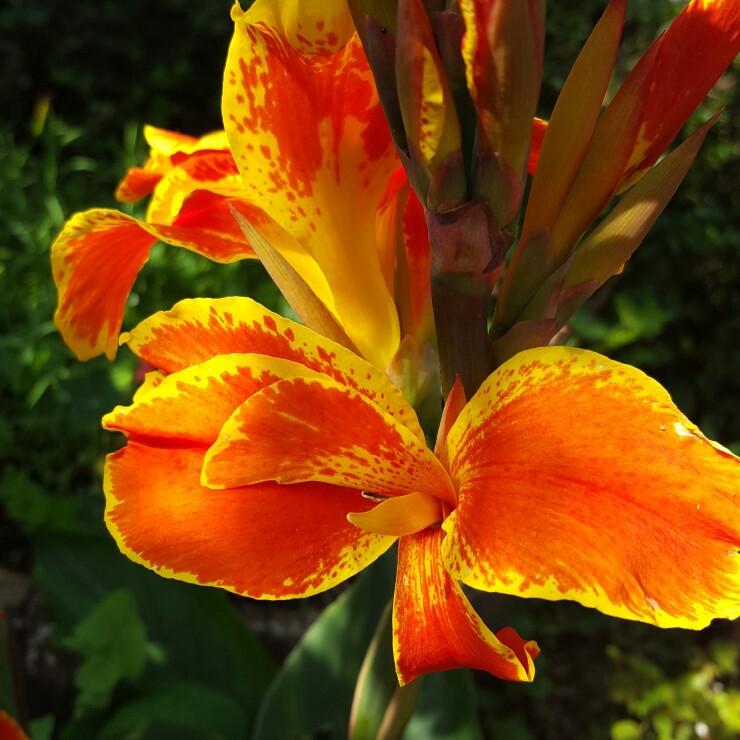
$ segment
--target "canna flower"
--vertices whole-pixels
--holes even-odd
[[[428,448],[414,411],[383,372],[340,345],[245,298],[187,300],[144,321],[123,339],[138,357],[156,367],[129,407],[118,407],[104,418],[104,427],[125,433],[127,446],[108,457],[105,474],[106,522],[123,553],[166,577],[215,586],[257,599],[290,599],[322,592],[356,574],[398,541],[398,566],[393,612],[394,655],[401,684],[423,673],[469,665],[508,680],[532,680],[537,646],[508,627],[493,634],[473,610],[459,585],[527,597],[572,600],[614,616],[670,627],[702,628],[714,618],[740,616],[740,459],[708,439],[676,409],[665,390],[641,372],[587,351],[561,347],[533,349],[519,354],[490,375],[467,404],[458,383],[449,396],[434,451]]]
[[[688,118],[740,50],[740,5],[734,0],[692,0],[638,62],[607,107],[601,110],[620,40],[627,0],[612,0],[580,54],[560,94],[543,139],[524,217],[521,237],[501,286],[494,323],[494,335],[500,338],[518,322],[528,321],[533,332],[545,331],[538,341],[545,343],[589,296],[623,267],[674,194],[693,161],[713,120],[701,127],[662,161],[655,164]],[[625,190],[625,195],[607,218],[582,240],[584,234],[607,204]],[[513,344],[503,357],[510,355],[527,330],[519,325]]]

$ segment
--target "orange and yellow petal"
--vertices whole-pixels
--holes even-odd
[[[486,671],[499,678],[516,681],[531,681],[534,677],[534,660],[539,652],[536,642],[523,640],[512,628],[506,628],[495,634],[489,630],[473,609],[459,585],[445,569],[440,552],[444,531],[438,527],[402,538],[399,542],[398,566],[393,611],[393,648],[399,682],[403,685],[426,673],[468,667]]]
[[[415,414],[404,400],[401,393],[384,374],[352,352],[307,328],[273,313],[248,297],[217,299],[192,299],[181,301],[170,311],[157,313],[140,324],[130,333],[121,337],[135,354],[161,370],[171,373],[204,361],[221,354],[254,353],[294,361],[357,391],[376,403],[387,413],[407,427],[422,441],[424,436]]]
[[[740,51],[740,4],[735,0],[692,0],[673,22],[666,33],[655,42],[657,53],[652,70],[652,84],[645,103],[642,122],[625,174],[626,179],[636,170],[645,169],[655,162],[679,131],[685,122]]]
[[[309,596],[335,586],[364,568],[391,546],[395,539],[362,531],[345,520],[348,512],[373,506],[356,491],[318,484],[279,486],[273,483],[216,491],[204,488],[199,483],[205,448],[152,447],[132,442],[124,449],[108,457],[105,474],[106,524],[125,555],[167,577],[218,587],[258,599],[283,599]]]
[[[706,438],[676,408],[665,389],[639,371],[588,351],[554,347],[521,352],[488,377],[447,436],[452,474],[460,484],[458,507],[444,523],[443,555],[452,575],[477,588],[528,597],[574,600],[610,615],[671,627],[703,628],[715,617],[737,618],[740,607],[740,459]]]
[[[270,480],[286,483],[317,481],[356,488],[378,495],[399,495],[420,491],[451,503],[456,500],[449,476],[423,440],[387,413],[381,397],[371,401],[367,396],[327,378],[315,379],[297,377],[280,381],[253,395],[238,408],[222,428],[217,442],[209,449],[203,471],[203,483],[214,488],[230,487]]]
[[[228,142],[224,131],[216,131],[199,138],[151,126],[144,126],[144,136],[150,148],[149,156],[143,167],[132,167],[126,174],[116,190],[116,199],[122,202],[133,203],[150,194],[160,180],[174,167],[196,152],[211,150],[228,151]]]
[[[255,393],[280,379],[298,376],[321,378],[319,374],[296,362],[253,354],[231,354],[217,356],[203,363],[187,368],[158,380],[157,385],[141,392],[133,404],[127,407],[119,406],[102,418],[105,429],[122,431],[132,438],[154,438],[176,440],[185,443],[209,445],[216,441],[222,426],[242,403]]]
[[[232,155],[230,151],[205,151],[193,154],[167,172],[156,186],[147,210],[147,222],[166,224],[171,223],[179,213],[186,198],[195,191],[205,191],[219,195],[238,198],[244,195],[241,179]]]
[[[280,3],[257,2],[245,13],[234,6],[235,33],[228,55],[224,81],[223,112],[227,133],[244,183],[245,197],[268,213],[275,222],[299,242],[325,273],[342,326],[363,355],[379,367],[385,367],[400,340],[393,300],[384,283],[374,239],[375,211],[388,179],[398,162],[369,68],[346,3],[288,0]]]
[[[201,225],[161,225],[149,224],[113,210],[96,209],[76,214],[69,220],[52,246],[52,270],[59,298],[55,322],[65,341],[80,359],[87,359],[105,353],[110,359],[115,356],[126,301],[137,275],[148,259],[151,247],[159,240],[188,249],[217,261],[226,263],[253,256],[253,252],[241,233],[219,231],[220,221],[209,222],[208,212],[200,212]]]

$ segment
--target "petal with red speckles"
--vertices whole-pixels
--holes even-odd
[[[208,134],[198,139],[194,137],[148,125],[144,127],[144,136],[150,148],[149,156],[143,167],[134,167],[129,170],[119,184],[116,191],[116,199],[122,202],[133,203],[150,194],[160,180],[175,166],[194,153],[209,150],[219,150],[228,152],[228,142],[224,131],[219,131]]]
[[[376,208],[388,179],[398,162],[369,68],[346,3],[307,0],[279,3],[257,2],[245,13],[234,6],[235,33],[228,54],[224,80],[223,117],[235,159],[244,179],[245,197],[258,206],[302,245],[326,276],[341,325],[362,354],[379,367],[385,367],[400,341],[397,313],[380,271],[374,231]]]
[[[294,361],[364,395],[423,441],[424,437],[415,414],[405,401],[401,393],[383,373],[347,349],[303,326],[273,313],[247,297],[217,299],[190,299],[179,302],[171,311],[156,313],[121,338],[139,357],[169,374],[220,355],[236,353],[253,353]]]
[[[55,322],[65,341],[80,359],[88,359],[104,352],[111,359],[115,356],[118,337],[126,301],[137,275],[148,259],[151,247],[159,240],[194,251],[218,262],[228,263],[253,256],[253,252],[235,223],[224,232],[223,201],[199,211],[197,225],[192,214],[178,225],[159,225],[146,223],[116,211],[97,209],[75,214],[66,224],[52,246],[52,269],[59,296]]]
[[[282,379],[298,376],[305,377],[323,377],[319,374],[296,362],[253,354],[230,354],[218,356],[165,377],[128,407],[119,406],[103,417],[103,425],[105,429],[123,431],[131,438],[151,438],[177,440],[182,443],[210,445],[215,442],[222,427],[236,408],[252,395],[265,387]]]
[[[569,599],[618,617],[654,623],[664,627],[704,628],[714,617],[734,618],[740,615],[740,459],[709,440],[676,409],[666,391],[640,371],[585,350],[555,347],[521,352],[489,376],[461,414],[447,437],[452,476],[460,482],[458,507],[444,523],[443,556],[452,575],[479,589],[553,600]]]
[[[335,586],[367,566],[391,546],[395,538],[365,532],[346,521],[347,512],[371,508],[374,504],[361,496],[358,491],[311,483],[283,487],[273,483],[214,491],[201,486],[199,480],[205,449],[144,445],[131,441],[127,447],[108,457],[105,473],[106,523],[124,555],[162,575],[194,583],[215,586],[254,598],[283,599],[309,596]]]
[[[244,193],[240,175],[230,151],[206,151],[193,154],[165,174],[154,190],[147,212],[147,222],[166,224],[172,223],[179,213],[186,198],[197,190],[228,197],[241,198]]]
[[[204,466],[202,480],[205,485],[215,488],[231,487],[270,480],[286,483],[316,481],[357,488],[379,495],[400,495],[419,491],[454,504],[455,494],[447,473],[425,442],[387,413],[380,397],[373,400],[353,389],[329,379],[292,378],[275,383],[254,394],[237,409],[221,429],[218,440],[209,450]]]
[[[517,681],[531,681],[534,677],[534,659],[540,653],[536,642],[523,640],[512,628],[506,628],[495,634],[489,630],[472,608],[459,585],[446,570],[440,556],[440,542],[445,534],[440,527],[402,538],[399,543],[399,555],[393,614],[393,647],[399,681],[402,685],[425,673],[468,667],[484,670],[500,678]]]

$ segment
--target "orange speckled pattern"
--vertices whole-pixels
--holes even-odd
[[[447,440],[453,477],[459,484],[459,506],[442,525],[448,534],[443,543],[444,558],[453,576],[479,589],[547,599],[571,599],[614,616],[670,627],[703,628],[712,618],[740,616],[740,460],[720,446],[710,442],[678,411],[664,389],[641,372],[588,351],[555,347],[523,352],[511,359],[485,381],[451,429]]]
[[[484,670],[500,678],[517,681],[531,681],[534,677],[534,659],[539,652],[536,642],[523,640],[512,628],[506,628],[494,635],[485,625],[472,608],[459,585],[446,571],[440,556],[440,544],[444,534],[439,527],[401,538],[393,610],[393,647],[399,681],[402,685],[425,673],[468,667]]]
[[[152,246],[159,240],[194,251],[218,262],[228,263],[253,256],[253,251],[234,222],[224,217],[229,204],[222,198],[217,198],[202,207],[186,210],[181,223],[170,225],[151,224],[113,210],[96,209],[76,214],[68,221],[52,246],[52,270],[59,297],[55,322],[65,341],[80,359],[87,359],[104,353],[111,359],[115,356],[126,300],[141,269],[147,261]]]
[[[139,357],[169,374],[219,355],[237,353],[255,353],[297,362],[378,402],[383,410],[423,440],[424,436],[415,413],[405,402],[401,393],[383,373],[350,351],[303,326],[269,311],[250,298],[190,299],[180,302],[170,311],[158,313],[143,322],[122,338]]]
[[[292,378],[273,384],[252,396],[236,411],[221,430],[218,441],[209,449],[203,473],[203,483],[217,488],[270,480],[289,483],[313,480],[364,489],[376,494],[393,495],[423,491],[454,504],[454,492],[444,469],[425,443],[387,413],[389,407],[381,395],[372,401],[360,393],[329,379]]]

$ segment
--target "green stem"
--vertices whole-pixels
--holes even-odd
[[[461,272],[432,272],[432,299],[439,353],[442,391],[445,399],[453,387],[456,376],[459,376],[465,390],[466,398],[470,399],[489,373],[490,368],[487,347],[487,313],[491,290],[483,275]]]

